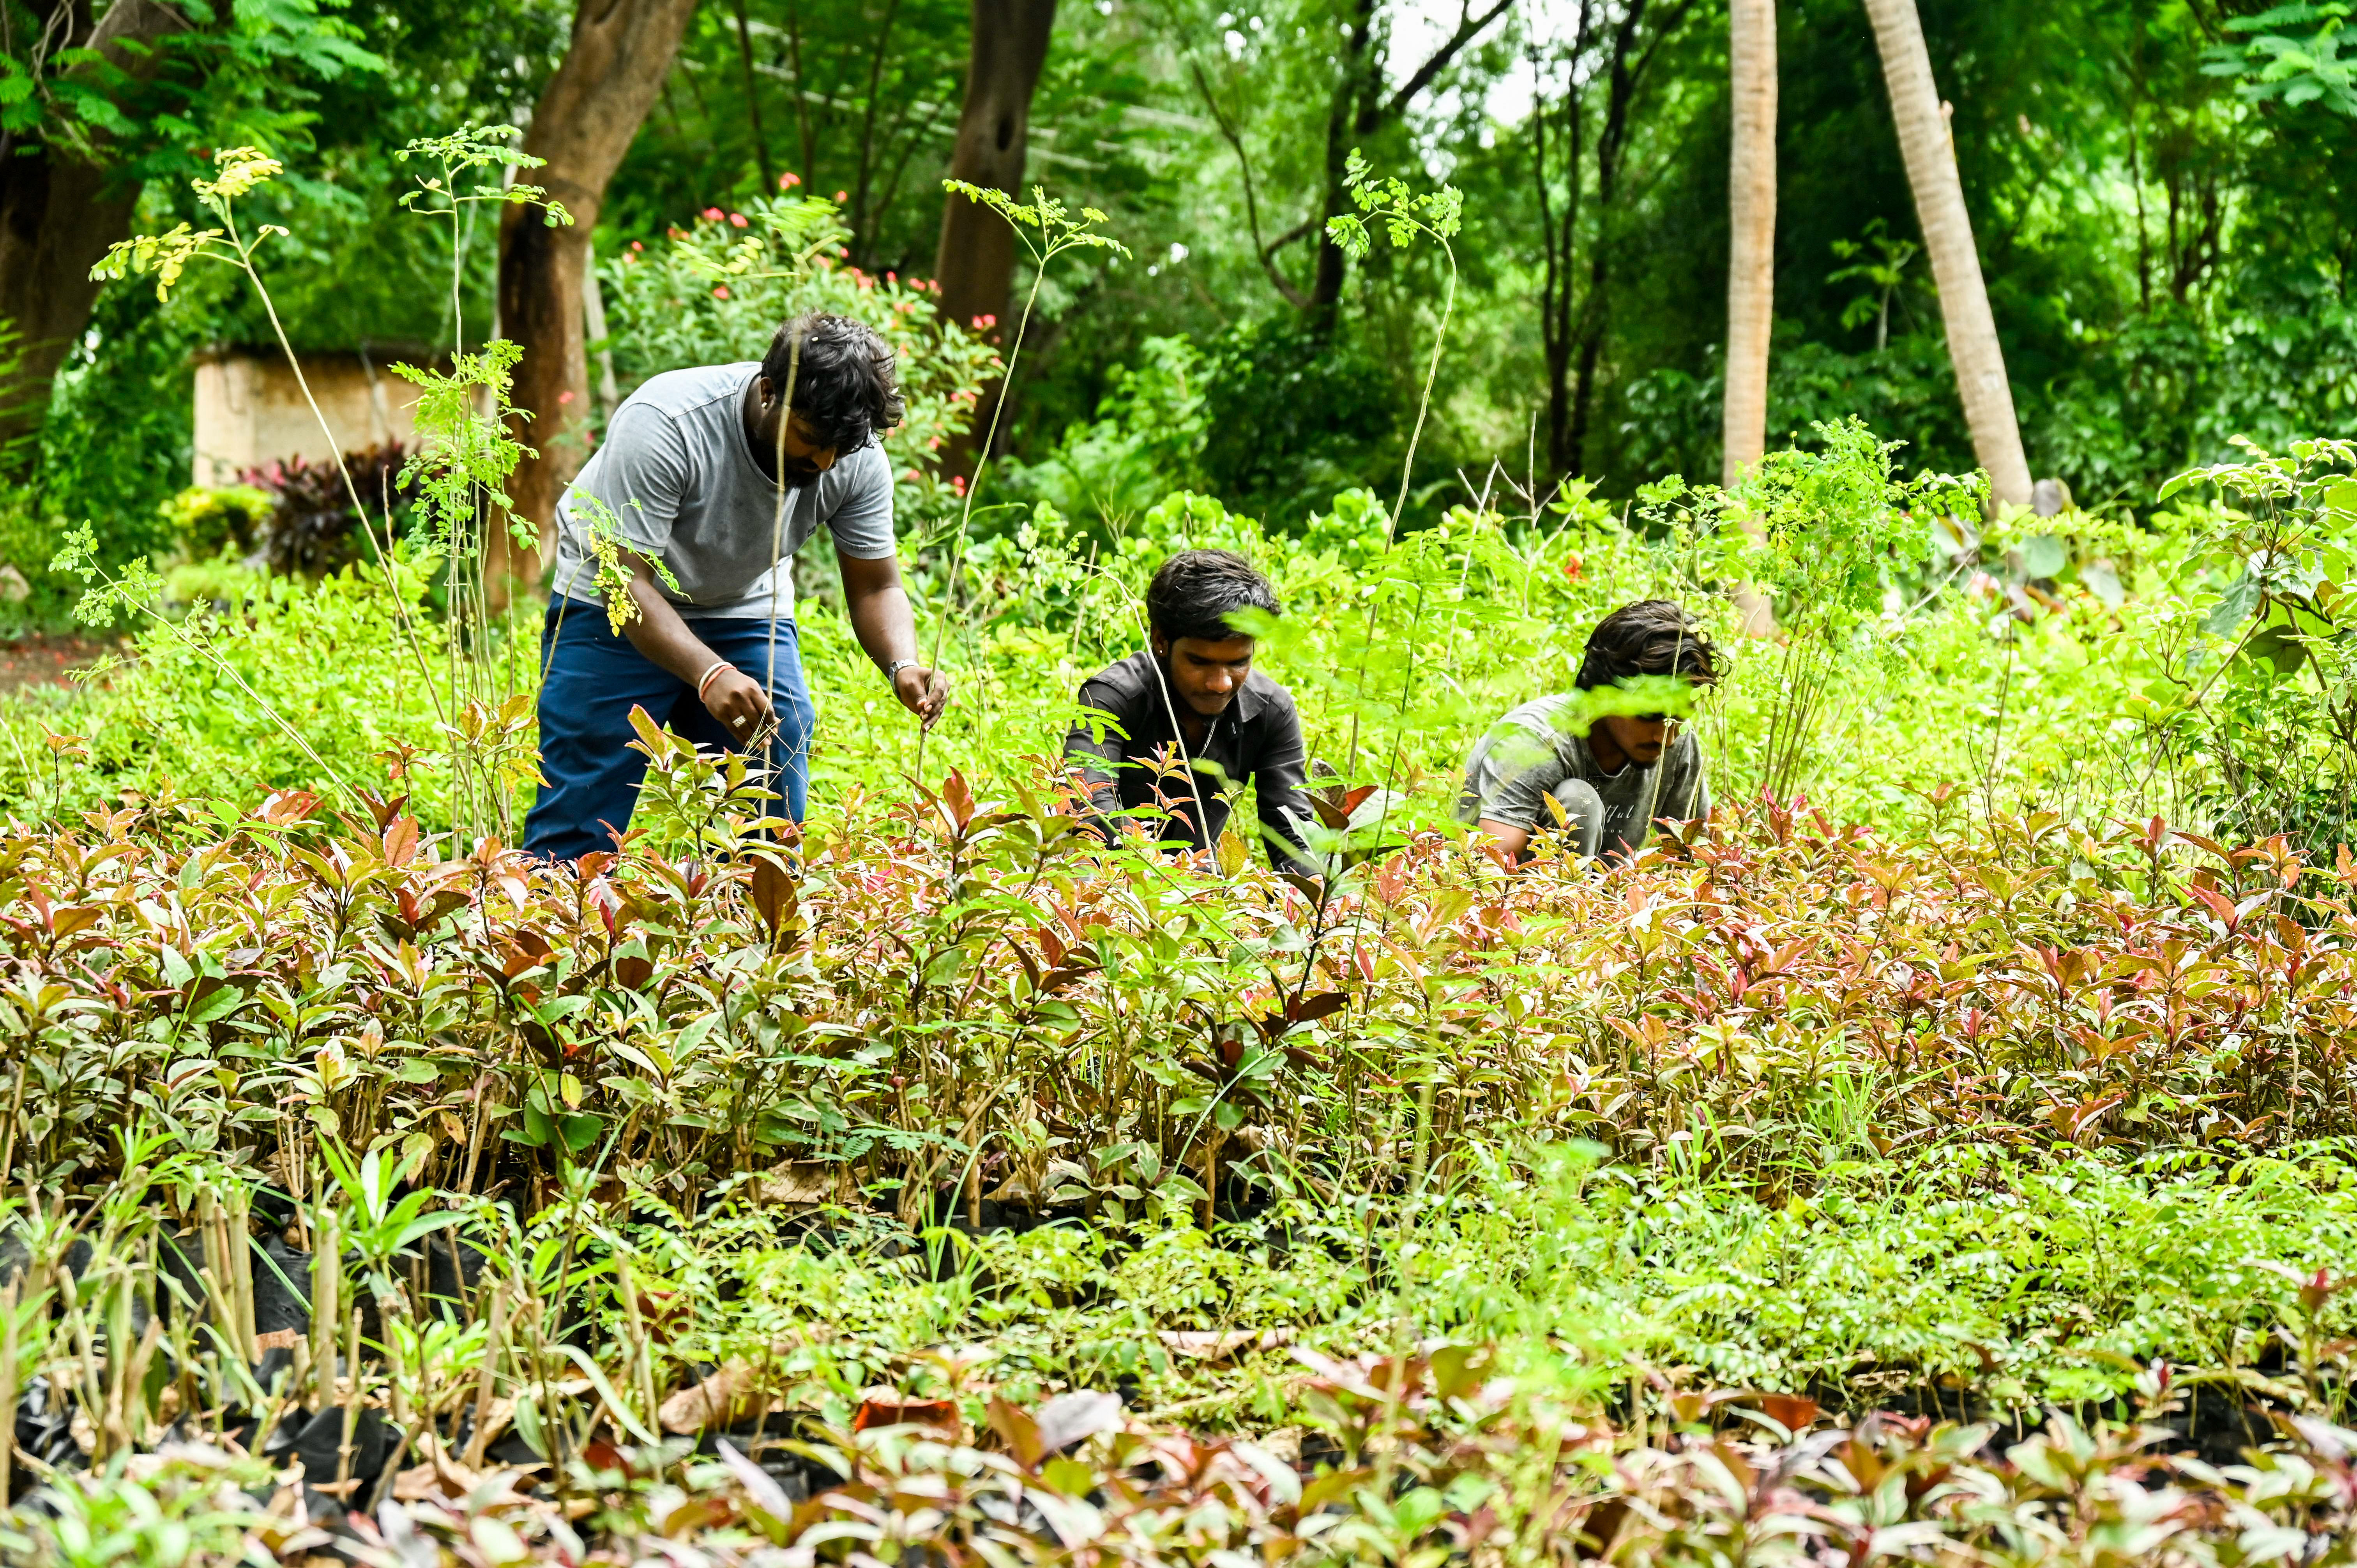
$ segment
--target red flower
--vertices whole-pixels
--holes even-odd
[[[779,181],[779,188],[783,191],[802,183],[799,174],[789,172],[780,176]]]
[[[718,221],[723,218],[724,214],[720,209],[714,207],[705,209],[701,216],[706,220]]]
[[[728,300],[731,296],[730,292],[726,285],[715,286],[713,293],[713,297],[722,300]]]
[[[728,216],[728,220],[731,225],[741,229],[747,227],[748,221],[743,214],[732,211]]]
[[[1582,558],[1576,553],[1566,558],[1563,570],[1567,581],[1576,583],[1582,579],[1583,566]]]

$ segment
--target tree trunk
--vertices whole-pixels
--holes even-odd
[[[503,207],[497,296],[502,332],[523,348],[513,389],[519,437],[539,454],[520,464],[510,488],[515,513],[539,526],[541,548],[511,562],[503,531],[495,530],[487,550],[486,576],[494,607],[503,605],[509,584],[536,580],[551,538],[555,504],[587,456],[586,424],[588,398],[583,289],[590,242],[605,191],[669,72],[696,0],[580,0],[566,55],[537,102],[522,150],[547,162],[521,177],[543,186],[574,218],[571,226],[548,227],[539,208]]]
[[[1371,81],[1379,70],[1372,45],[1375,0],[1350,0],[1351,11],[1345,25],[1348,41],[1342,53],[1329,106],[1321,206],[1315,233],[1316,258],[1307,309],[1318,330],[1329,329],[1335,320],[1347,269],[1347,258],[1326,227],[1334,217],[1357,210],[1345,184],[1348,154],[1366,134],[1360,126],[1381,123],[1369,103]]]
[[[1938,97],[1914,0],[1864,0],[1877,37],[1900,140],[1926,248],[1941,300],[1950,353],[1977,460],[1989,476],[1995,501],[2030,504],[2032,487],[2006,371],[1963,194],[1943,105]]]
[[[66,147],[37,144],[8,149],[0,158],[0,321],[18,335],[15,362],[0,356],[0,467],[21,467],[46,417],[51,384],[64,358],[87,328],[99,286],[89,273],[111,244],[129,237],[140,184]],[[191,26],[183,16],[154,0],[117,0],[85,38],[67,42],[103,52],[111,70],[138,79],[151,77],[165,58],[155,43]],[[70,70],[68,79],[95,74],[90,64]]]
[[[1757,463],[1765,450],[1767,390],[1773,309],[1773,275],[1777,175],[1775,135],[1778,88],[1775,0],[1730,0],[1729,39],[1731,92],[1730,240],[1723,424],[1723,484],[1733,486],[1742,468]]]
[[[1565,449],[1557,457],[1564,472],[1587,472],[1586,448],[1593,411],[1602,342],[1609,326],[1610,264],[1617,237],[1608,228],[1615,220],[1619,168],[1627,147],[1635,97],[1663,32],[1659,30],[1641,51],[1638,48],[1648,0],[1630,0],[1614,30],[1606,107],[1596,146],[1598,229],[1590,252],[1587,292],[1582,309],[1570,413],[1563,423]]]
[[[971,34],[968,73],[951,166],[951,177],[983,188],[995,188],[1022,199],[1030,103],[1051,37],[1056,0],[971,0]],[[976,328],[1002,346],[1010,340],[1009,306],[1017,250],[1016,237],[1003,218],[965,196],[949,194],[945,202],[935,269],[942,314],[952,323]],[[944,452],[944,471],[964,471],[989,424],[1003,387],[994,382],[976,404],[974,427]]]
[[[1534,189],[1539,209],[1543,257],[1539,313],[1546,384],[1546,449],[1550,480],[1559,480],[1573,472],[1567,456],[1571,360],[1575,349],[1576,251],[1582,202],[1585,111],[1579,68],[1588,50],[1593,10],[1591,0],[1580,0],[1562,105],[1565,199],[1559,213],[1551,207],[1546,133],[1548,108],[1543,94],[1536,94],[1531,122],[1534,147]]]

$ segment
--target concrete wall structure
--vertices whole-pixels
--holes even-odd
[[[416,364],[425,358],[422,352],[389,349],[301,355],[303,373],[333,434],[333,441],[322,430],[283,353],[229,347],[201,355],[195,365],[193,485],[230,485],[245,470],[297,456],[314,464],[393,440],[414,447],[414,405],[418,389],[386,368],[395,360]]]

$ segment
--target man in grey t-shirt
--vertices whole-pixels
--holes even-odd
[[[1459,821],[1479,826],[1509,854],[1523,858],[1534,835],[1563,822],[1570,846],[1584,857],[1628,857],[1645,843],[1655,820],[1706,817],[1711,803],[1703,759],[1695,733],[1661,712],[1600,716],[1580,735],[1580,706],[1570,693],[1529,701],[1506,714],[1475,747],[1468,765],[1458,811]],[[1715,682],[1719,673],[1716,650],[1678,605],[1650,599],[1621,607],[1598,625],[1588,639],[1576,685],[1580,692],[1612,686],[1637,676],[1680,676],[1699,686]]]
[[[647,760],[630,747],[633,707],[701,745],[737,750],[760,743],[789,815],[799,822],[806,806],[808,742],[814,717],[800,660],[792,591],[792,554],[823,524],[834,537],[853,632],[904,704],[930,728],[949,700],[946,677],[922,666],[894,543],[891,471],[878,440],[903,414],[890,349],[866,327],[839,317],[803,316],[783,324],[762,361],[674,371],[652,377],[616,411],[602,443],[559,502],[553,596],[544,624],[540,704],[544,788],[528,817],[525,848],[554,861],[611,847],[630,818]],[[630,618],[617,636],[605,607],[619,600]]]

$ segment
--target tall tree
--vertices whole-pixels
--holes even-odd
[[[1864,0],[1876,35],[1897,130],[1924,242],[1942,304],[1949,351],[1976,459],[1990,477],[1994,499],[2026,506],[2032,500],[2032,484],[1949,131],[1947,106],[1940,100],[1914,0]]]
[[[970,63],[951,165],[952,177],[1020,197],[1026,162],[1030,106],[1053,30],[1055,0],[971,0]],[[974,199],[952,192],[946,197],[935,268],[943,317],[952,323],[973,326],[999,343],[1006,343],[1017,241],[1006,222]],[[946,471],[970,468],[973,453],[992,428],[1006,383],[995,381],[983,392],[970,429],[952,438],[943,456]]]
[[[1547,380],[1547,454],[1556,476],[1586,472],[1587,446],[1608,329],[1624,162],[1639,124],[1642,92],[1663,47],[1692,13],[1692,1],[1580,0],[1573,38],[1562,57],[1564,96],[1551,105],[1541,86],[1532,122],[1535,182],[1541,215],[1544,263],[1540,294],[1541,341]],[[1583,237],[1588,245],[1584,266],[1576,253]],[[1554,206],[1555,184],[1560,183],[1562,206]],[[1556,124],[1551,151],[1549,118]]]
[[[520,465],[510,489],[515,510],[541,529],[542,549],[529,559],[508,563],[502,532],[495,531],[487,571],[496,603],[511,574],[520,581],[536,575],[550,535],[556,502],[586,457],[585,423],[589,403],[582,285],[592,236],[607,187],[668,76],[696,0],[579,0],[566,54],[535,104],[522,150],[546,162],[529,175],[573,216],[571,225],[549,227],[535,209],[503,207],[498,293],[502,331],[524,349],[515,375],[514,402],[521,411],[522,438],[539,454]]]
[[[951,162],[952,177],[1021,197],[1031,102],[1053,30],[1055,0],[972,0],[970,57],[961,115]],[[972,199],[952,194],[945,201],[935,269],[942,314],[957,324],[1006,316],[1017,252],[1015,237],[1004,220]]]
[[[308,82],[382,63],[352,43],[349,25],[320,15],[317,0],[196,13],[152,0],[114,0],[106,5],[59,0],[26,5],[9,3],[16,25],[0,34],[0,325],[16,335],[10,354],[0,356],[0,450],[22,455],[47,414],[51,385],[63,359],[88,327],[98,289],[89,272],[110,245],[127,237],[145,177],[188,170],[185,149],[226,110],[267,84],[281,109],[262,123],[292,138],[307,121]],[[235,122],[247,138],[256,119],[248,106]]]
[[[1730,237],[1723,419],[1723,483],[1732,486],[1744,467],[1756,463],[1764,453],[1768,377],[1772,322],[1776,197],[1777,38],[1775,0],[1729,0],[1731,142],[1729,170]]]

